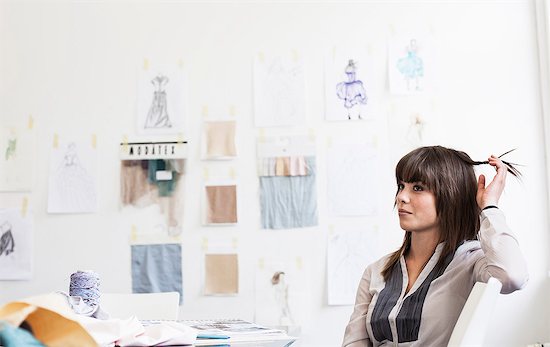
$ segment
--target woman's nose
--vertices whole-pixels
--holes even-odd
[[[409,201],[408,193],[406,193],[405,189],[403,189],[397,194],[396,199],[397,202],[408,203]]]

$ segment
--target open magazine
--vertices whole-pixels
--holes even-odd
[[[250,342],[255,346],[262,346],[262,342],[272,342],[265,345],[274,346],[289,346],[297,339],[287,335],[285,331],[267,327],[243,320],[237,319],[216,319],[212,320],[180,320],[176,322],[197,330],[197,339],[194,346],[223,346],[227,345],[236,346],[242,345],[251,346]],[[142,321],[143,325],[153,324],[163,322],[161,321]],[[279,342],[274,345],[273,342]]]

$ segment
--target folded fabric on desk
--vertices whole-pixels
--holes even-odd
[[[191,345],[195,342],[197,333],[195,329],[179,324],[166,323],[144,327],[134,316],[124,320],[116,319],[101,320],[86,316],[75,314],[69,305],[65,296],[58,293],[53,293],[29,298],[8,303],[0,308],[0,320],[4,320],[14,327],[19,327],[24,321],[35,338],[49,347],[61,347],[122,346],[150,346]]]

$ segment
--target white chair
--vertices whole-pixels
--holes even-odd
[[[102,293],[100,300],[100,308],[109,314],[111,318],[118,318],[123,319],[135,316],[140,320],[177,320],[179,311],[179,292],[166,292],[164,293],[134,293],[130,294],[112,293]]]
[[[489,322],[502,286],[502,285],[496,278],[490,278],[488,283],[477,282],[474,286],[469,296],[454,328],[449,342],[448,347],[479,347],[483,346],[487,326]]]

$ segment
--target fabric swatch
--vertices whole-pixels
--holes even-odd
[[[305,157],[305,163],[308,169],[308,175],[304,176],[264,176],[260,177],[260,197],[262,228],[267,229],[282,229],[306,227],[317,225],[317,196],[315,183],[316,179],[315,157]]]
[[[131,246],[132,282],[132,289],[134,293],[148,293],[176,291],[180,293],[180,305],[183,301],[182,278],[182,254],[181,244],[157,244],[153,245],[135,245]]]
[[[215,122],[205,122],[206,150],[206,158],[227,157],[236,157],[235,134],[235,128],[236,124],[235,121],[219,121]]]
[[[238,260],[238,254],[205,254],[205,295],[224,294],[237,294],[239,289]]]
[[[225,186],[206,186],[207,204],[207,223],[237,223],[237,206],[236,185],[227,185]]]

